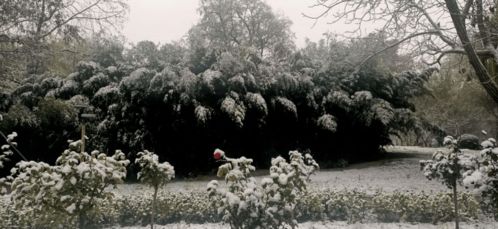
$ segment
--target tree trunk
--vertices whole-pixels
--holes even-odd
[[[150,221],[150,225],[151,229],[155,228],[154,227],[154,220],[156,208],[156,200],[158,191],[158,187],[156,187],[158,186],[154,187],[154,192],[152,202],[151,216]]]
[[[498,104],[498,86],[493,80],[483,64],[480,60],[474,48],[473,48],[467,33],[464,21],[465,20],[462,16],[461,12],[456,1],[454,0],[445,0],[448,9],[451,15],[452,20],[456,31],[459,37],[469,61],[475,71],[478,78],[481,84],[484,88],[490,97]]]
[[[457,185],[456,180],[453,184],[453,199],[454,205],[455,223],[455,229],[459,229],[459,220],[458,203],[457,189]]]

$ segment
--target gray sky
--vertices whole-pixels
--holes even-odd
[[[129,0],[128,2],[130,7],[129,20],[125,23],[123,32],[129,42],[137,42],[143,40],[150,40],[157,43],[164,43],[181,39],[187,32],[199,19],[197,11],[199,0]],[[322,38],[322,34],[328,31],[338,33],[342,33],[347,30],[348,26],[340,25],[328,25],[325,20],[321,20],[312,29],[313,21],[302,16],[303,12],[309,14],[317,13],[319,9],[313,9],[307,8],[316,0],[265,0],[273,9],[276,12],[284,15],[293,21],[292,30],[296,36],[296,44],[301,48],[304,44],[305,37],[307,37],[314,41]]]

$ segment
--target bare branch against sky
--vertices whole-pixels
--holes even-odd
[[[129,0],[130,10],[129,19],[125,24],[123,32],[129,42],[137,42],[143,40],[150,40],[157,43],[164,43],[180,39],[199,20],[199,16],[197,12],[198,4],[198,0]],[[333,25],[327,24],[326,20],[320,21],[314,25],[315,21],[308,18],[303,17],[303,13],[310,14],[317,14],[319,9],[309,7],[316,1],[312,0],[267,0],[266,2],[272,7],[274,11],[287,17],[293,21],[292,30],[295,34],[298,47],[303,47],[306,36],[312,40],[317,40],[321,38],[323,34],[329,31],[335,33],[342,33],[349,30],[348,25],[343,25],[337,24]]]

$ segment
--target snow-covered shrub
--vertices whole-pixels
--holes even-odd
[[[110,82],[110,80],[108,76],[101,72],[99,72],[87,80],[83,82],[83,93],[84,93],[89,96],[93,95],[96,92],[101,88],[108,85]]]
[[[431,160],[420,160],[421,168],[428,180],[436,179],[440,180],[445,185],[453,191],[452,195],[454,204],[456,229],[458,228],[459,220],[458,211],[457,186],[462,183],[463,174],[470,169],[471,163],[471,158],[461,152],[458,146],[458,141],[450,136],[446,136],[443,143],[449,148],[449,152],[438,151],[434,153]]]
[[[140,166],[140,171],[138,172],[137,177],[141,182],[151,186],[154,190],[154,193],[151,206],[151,215],[150,222],[151,227],[153,229],[156,206],[157,193],[159,188],[167,184],[170,180],[174,178],[174,168],[167,162],[160,163],[157,155],[152,152],[145,150],[137,154],[138,158],[134,162]]]
[[[81,228],[85,228],[96,222],[90,218],[99,211],[98,201],[113,197],[107,188],[112,185],[122,182],[126,175],[126,166],[130,163],[119,149],[112,157],[94,150],[91,154],[78,152],[81,141],[70,142],[70,148],[65,150],[53,166],[43,162],[27,161],[21,161],[11,170],[12,174],[10,178],[12,203],[21,216],[32,221],[33,227],[54,227],[58,225],[77,225]]]
[[[497,147],[496,140],[494,138],[490,138],[486,140],[481,143],[481,147],[484,149]]]
[[[471,163],[472,167],[464,174],[463,185],[467,188],[472,190],[474,194],[481,198],[483,207],[488,211],[494,214],[495,219],[498,219],[498,146],[497,148],[495,139],[491,138],[481,144],[484,148],[480,153],[472,157]]]
[[[217,175],[225,178],[227,185],[226,191],[219,187],[218,181],[214,180],[208,183],[208,192],[213,204],[223,216],[223,220],[233,228],[274,228],[289,227],[293,228],[297,227],[297,223],[295,211],[297,200],[297,196],[306,192],[308,181],[310,176],[319,167],[310,154],[303,155],[296,151],[290,151],[290,161],[288,162],[280,156],[273,159],[269,178],[264,178],[259,185],[255,178],[249,175],[256,169],[252,164],[252,160],[244,157],[234,159],[226,157],[223,151],[217,149],[214,154],[215,159],[221,159],[227,162],[219,167]]]
[[[463,134],[458,138],[457,143],[459,148],[464,149],[468,149],[479,150],[480,148],[479,139],[477,136],[470,134]]]

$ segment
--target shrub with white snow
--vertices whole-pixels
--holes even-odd
[[[152,152],[145,150],[142,152],[138,152],[138,157],[134,162],[140,166],[140,172],[138,172],[137,177],[141,182],[151,186],[154,190],[154,193],[152,201],[150,222],[151,228],[153,228],[154,222],[157,194],[159,188],[165,185],[172,179],[173,179],[175,174],[174,167],[167,162],[160,163],[157,155]]]
[[[95,222],[90,217],[98,212],[98,202],[112,197],[112,193],[107,188],[112,185],[122,182],[126,175],[126,166],[130,163],[119,149],[112,157],[94,150],[91,154],[78,151],[81,141],[71,142],[69,149],[65,150],[53,166],[43,162],[27,161],[21,161],[11,170],[10,183],[12,203],[19,212],[20,217],[32,222],[34,227],[48,227],[78,225],[81,229],[88,227],[90,222]]]
[[[444,138],[443,144],[449,148],[448,152],[439,151],[435,152],[432,157],[432,160],[420,160],[421,168],[428,180],[436,179],[440,180],[445,185],[453,191],[452,195],[455,213],[455,220],[456,228],[459,229],[457,185],[462,183],[463,174],[470,169],[471,163],[471,159],[469,156],[462,153],[458,146],[458,141],[450,136]]]
[[[481,198],[483,207],[494,214],[495,219],[498,219],[498,147],[496,147],[496,139],[491,138],[481,143],[484,149],[478,154],[472,157],[471,164],[471,169],[464,174],[463,185],[467,188],[472,190],[474,194]]]
[[[290,151],[290,161],[288,162],[280,156],[272,159],[269,178],[264,178],[259,185],[255,178],[249,175],[256,169],[252,164],[252,159],[243,157],[239,158],[229,158],[225,156],[224,152],[220,150],[215,150],[214,155],[215,159],[221,159],[227,163],[220,165],[217,176],[225,178],[227,185],[227,189],[220,188],[218,181],[214,180],[208,183],[208,192],[214,206],[218,209],[218,213],[222,214],[223,220],[233,228],[275,228],[286,227],[297,228],[297,223],[295,210],[297,201],[297,196],[305,193],[310,176],[318,168],[318,164],[314,160],[311,155],[307,154],[304,156],[300,153],[296,151]]]

